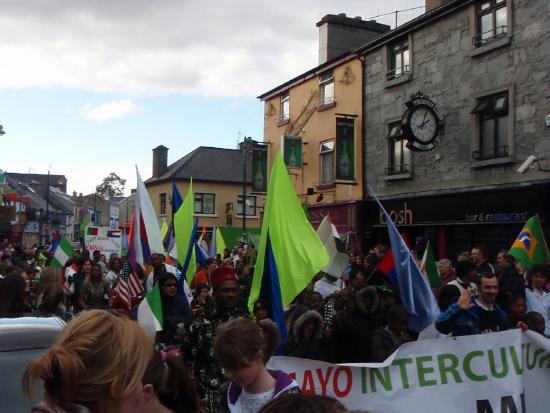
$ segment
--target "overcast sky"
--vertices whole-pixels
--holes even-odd
[[[341,13],[366,18],[424,5],[424,0],[364,1],[350,0],[299,0],[274,2],[255,0],[0,0],[0,121],[6,133],[0,140],[0,169],[16,172],[51,173],[67,175],[69,191],[89,192],[112,171],[129,180],[127,190],[135,185],[134,163],[144,179],[151,175],[152,149],[161,144],[170,147],[169,162],[173,162],[200,145],[234,148],[243,135],[262,140],[263,107],[256,96],[317,65],[318,30],[315,25],[324,15]],[[399,13],[399,24],[421,14],[422,8]],[[395,17],[391,15],[376,18],[394,27]]]

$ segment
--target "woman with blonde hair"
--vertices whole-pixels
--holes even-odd
[[[66,297],[69,291],[65,291],[62,286],[61,275],[61,271],[59,268],[47,267],[41,273],[38,287],[36,292],[37,296],[36,305],[41,315],[56,315],[66,321],[70,320],[73,316],[67,309],[67,302]]]
[[[44,385],[44,401],[32,409],[36,413],[61,413],[68,412],[107,413],[139,413],[143,411],[142,377],[153,354],[153,348],[146,334],[137,323],[105,311],[92,310],[82,313],[67,325],[47,354],[30,362],[25,369],[22,380],[22,386],[25,393],[32,397],[31,388],[34,380],[41,379]]]

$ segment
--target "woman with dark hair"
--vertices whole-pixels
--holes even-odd
[[[25,303],[26,289],[26,282],[23,270],[17,269],[12,271],[5,277],[0,279],[0,316],[7,317],[19,317],[30,311],[29,306]]]
[[[69,285],[69,292],[71,295],[71,303],[73,307],[73,313],[75,314],[82,310],[80,303],[80,293],[83,283],[90,278],[92,262],[88,257],[84,256],[79,262],[78,267],[78,272],[76,273],[70,278],[67,281]]]
[[[176,276],[170,273],[165,272],[158,277],[160,290],[163,315],[163,330],[157,334],[157,341],[167,345],[173,345],[178,343],[176,336],[178,328],[178,324],[184,323],[191,319],[192,314],[187,300],[178,294],[178,284]]]
[[[83,282],[80,292],[79,301],[81,309],[105,309],[110,308],[111,290],[103,278],[101,267],[100,265],[94,263],[91,268],[90,277]]]
[[[109,287],[109,288],[113,289],[118,283],[118,282],[122,268],[122,259],[115,255],[109,262],[108,266],[109,270],[106,275],[105,279]]]

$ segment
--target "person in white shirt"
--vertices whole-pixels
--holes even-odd
[[[550,293],[546,291],[545,286],[550,277],[548,267],[543,265],[535,265],[529,270],[527,279],[528,283],[528,286],[525,290],[525,297],[528,311],[534,311],[539,313],[545,318],[545,335],[550,337]]]
[[[477,296],[477,289],[476,285],[473,281],[476,276],[477,272],[476,268],[474,263],[470,261],[458,261],[455,266],[455,270],[457,278],[446,285],[453,285],[459,290],[460,294],[468,288],[470,288],[473,296]]]

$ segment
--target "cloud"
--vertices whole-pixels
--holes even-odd
[[[289,79],[317,65],[318,31],[314,24],[326,14],[345,12],[350,16],[360,15],[365,18],[423,4],[425,0],[394,0],[385,5],[376,0],[302,0],[274,2],[251,0],[183,0],[121,0],[106,2],[77,2],[73,0],[52,0],[41,2],[2,0],[0,43],[0,88],[43,87],[61,87],[129,95],[182,93],[190,95],[225,96],[256,96]],[[390,16],[378,18],[387,24],[394,18]],[[419,15],[423,10],[417,10],[407,18]]]
[[[95,106],[89,104],[85,106],[82,111],[84,117],[97,122],[103,122],[109,120],[123,117],[135,113],[142,111],[134,102],[128,99],[120,99],[120,100],[108,102]]]

